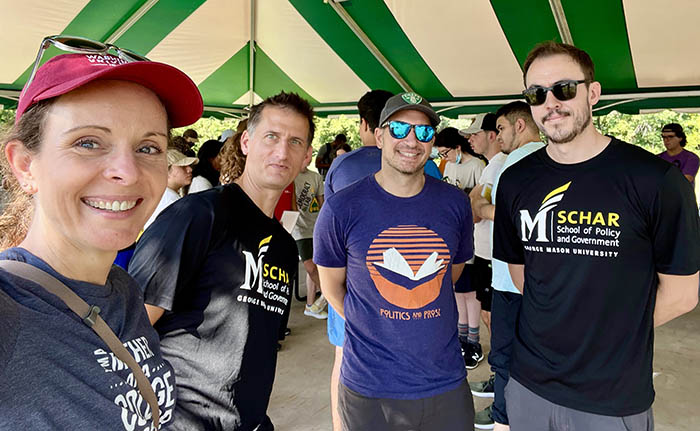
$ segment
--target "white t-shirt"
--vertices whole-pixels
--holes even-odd
[[[474,225],[474,231],[475,255],[481,258],[489,260],[492,260],[491,247],[491,226],[493,222],[490,220],[483,219]],[[492,158],[484,169],[478,183],[482,185],[488,185],[492,187],[506,160],[506,154],[500,152]]]
[[[147,221],[144,227],[144,231],[153,223],[158,215],[167,207],[179,199],[180,195],[175,191],[167,187],[159,203],[154,212],[151,216]]]
[[[207,190],[213,187],[211,183],[204,177],[200,175],[193,178],[189,189],[188,194],[190,194]]]
[[[452,162],[447,162],[444,170],[443,181],[456,186],[462,190],[474,188],[480,178],[485,167],[484,162],[475,157],[471,157],[470,159],[459,164]]]

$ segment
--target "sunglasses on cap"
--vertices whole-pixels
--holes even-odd
[[[145,61],[150,61],[149,59],[130,50],[117,47],[114,45],[80,37],[58,35],[45,37],[42,42],[36,58],[29,78],[24,88],[27,89],[33,80],[38,69],[43,55],[50,46],[54,46],[62,51],[85,54],[99,54],[104,55],[112,51],[121,59],[126,62]]]
[[[391,136],[396,139],[403,139],[407,137],[412,129],[414,129],[415,135],[418,141],[426,143],[431,141],[435,134],[435,128],[430,125],[415,125],[399,121],[390,121],[383,126],[388,127]]]
[[[562,80],[549,87],[537,86],[533,86],[523,91],[522,93],[527,103],[531,106],[535,106],[543,104],[545,101],[549,90],[559,101],[565,101],[570,100],[576,97],[578,85],[587,82],[586,80]]]

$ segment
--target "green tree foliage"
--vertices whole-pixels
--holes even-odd
[[[362,145],[359,133],[359,118],[355,116],[351,117],[343,115],[331,118],[326,118],[316,117],[314,122],[316,127],[314,139],[312,143],[314,150],[314,155],[317,153],[321,146],[334,140],[336,135],[341,133],[346,135],[349,145],[354,149],[358,148]]]

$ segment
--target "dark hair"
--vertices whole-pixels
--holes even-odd
[[[337,149],[341,149],[347,153],[352,151],[352,147],[348,144],[346,143],[342,145]]]
[[[499,108],[495,115],[498,118],[504,116],[512,126],[518,119],[522,119],[525,123],[527,127],[538,133],[538,128],[532,116],[530,107],[525,101],[514,101]]]
[[[185,138],[191,138],[198,139],[198,134],[195,130],[191,129],[186,129],[182,136]]]
[[[670,123],[663,126],[662,132],[672,132],[678,137],[682,139],[680,143],[681,147],[685,147],[687,143],[686,135],[681,125],[677,123]]]
[[[239,177],[242,173],[245,165],[246,157],[242,152],[240,144],[240,139],[247,126],[248,119],[244,119],[239,122],[237,129],[239,131],[226,140],[220,152],[220,160],[221,164],[220,177],[221,184],[229,184]]]
[[[171,138],[169,146],[176,149],[185,155],[189,157],[195,157],[195,154],[191,147],[190,143],[182,136],[176,136]]]
[[[538,44],[530,51],[523,65],[523,81],[525,86],[527,86],[526,79],[527,72],[534,61],[541,57],[547,57],[557,55],[565,55],[571,58],[574,62],[578,64],[582,71],[587,85],[595,79],[594,75],[595,71],[594,64],[590,56],[584,51],[572,45],[551,41],[547,41]]]
[[[263,110],[266,106],[270,106],[280,108],[289,109],[308,119],[309,133],[307,144],[310,145],[313,140],[315,129],[314,120],[314,113],[313,108],[308,101],[304,99],[295,93],[287,93],[283,91],[278,94],[267,98],[261,102],[251,107],[247,127],[248,133],[253,134],[255,129],[261,118]]]
[[[380,115],[388,99],[394,95],[390,92],[385,90],[371,90],[363,95],[359,100],[357,104],[360,118],[365,120],[368,125],[371,132],[374,132],[379,125]]]
[[[0,159],[0,174],[3,179],[3,186],[8,194],[8,204],[0,216],[0,251],[18,245],[25,237],[32,220],[34,208],[32,197],[23,190],[10,168],[9,161],[4,157],[6,144],[14,140],[20,141],[28,151],[35,155],[39,152],[44,133],[44,125],[47,114],[51,106],[56,99],[52,98],[38,102],[30,107],[4,138],[0,149],[3,155]]]
[[[345,134],[341,133],[336,135],[334,141],[339,142],[347,142],[347,138]]]
[[[454,149],[458,147],[460,148],[462,152],[466,153],[474,157],[483,158],[474,152],[469,143],[468,139],[461,135],[457,129],[453,127],[446,127],[440,132],[436,136],[434,144],[435,147],[442,147]]]
[[[215,187],[219,184],[219,178],[220,174],[218,170],[215,169],[210,160],[217,157],[224,144],[217,140],[208,140],[202,144],[197,153],[199,163],[193,167],[192,177],[201,176],[205,178]]]

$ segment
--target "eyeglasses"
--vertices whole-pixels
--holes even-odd
[[[454,150],[453,148],[449,148],[440,152],[438,152],[438,156],[443,159],[446,159],[451,151]]]
[[[587,82],[587,80],[562,80],[549,87],[537,86],[533,86],[523,91],[522,93],[525,98],[527,103],[531,106],[535,106],[543,104],[545,101],[547,96],[547,92],[551,91],[556,98],[561,101],[566,101],[575,98],[577,93],[577,87],[579,84]]]
[[[113,45],[85,38],[60,35],[54,36],[49,36],[43,39],[29,78],[24,88],[28,88],[34,78],[44,53],[52,45],[63,51],[77,53],[106,55],[112,49],[119,58],[126,62],[143,61],[150,61],[149,59],[130,50],[117,47]]]
[[[388,127],[391,136],[396,139],[403,139],[407,137],[412,129],[414,129],[415,135],[418,141],[426,143],[431,141],[435,133],[435,128],[430,125],[415,125],[399,121],[390,121],[382,127]]]

